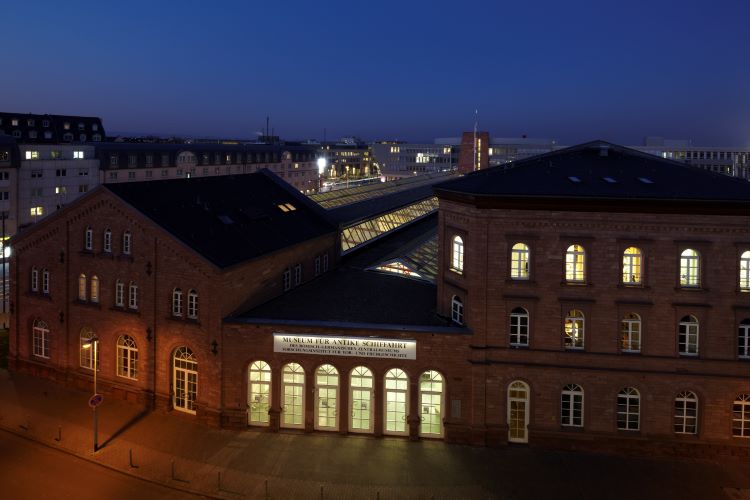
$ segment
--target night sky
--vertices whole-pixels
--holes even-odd
[[[327,138],[356,135],[368,140],[393,139],[431,142],[434,137],[456,136],[473,128],[475,108],[479,110],[479,127],[498,137],[522,136],[550,138],[569,144],[597,138],[638,145],[646,135],[693,139],[695,144],[750,146],[750,3],[746,0],[686,1],[431,1],[267,2],[130,1],[82,2],[78,1],[4,1],[0,16],[5,43],[0,74],[0,111],[93,115],[102,117],[108,133],[129,132],[221,137],[251,137],[264,126],[268,114],[276,133],[288,139]]]

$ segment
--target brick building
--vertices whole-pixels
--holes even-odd
[[[95,331],[101,345],[100,372],[106,388],[165,410],[190,413],[218,425],[433,438],[488,445],[518,442],[562,447],[655,450],[667,453],[748,455],[750,429],[750,192],[743,181],[695,169],[599,141],[518,162],[514,168],[488,168],[436,186],[440,216],[428,216],[338,259],[338,233],[325,211],[266,173],[233,178],[103,186],[17,237],[13,287],[14,315],[9,366],[88,386],[94,362],[83,345]],[[436,271],[418,260],[436,240]]]

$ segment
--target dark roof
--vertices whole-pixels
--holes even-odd
[[[497,167],[471,173],[461,178],[443,183],[434,187],[439,196],[452,193],[481,197],[502,198],[565,198],[611,200],[712,201],[750,202],[750,182],[707,171],[602,141],[596,141],[514,162],[511,167]]]
[[[217,266],[224,268],[335,231],[335,227],[327,221],[323,211],[303,195],[267,170],[255,174],[127,183],[105,184],[105,188],[132,206]],[[296,209],[284,212],[279,206],[288,203]]]
[[[329,217],[334,221],[344,226],[352,225],[359,222],[412,204],[427,198],[434,196],[432,185],[423,185],[408,190],[384,195],[379,197],[367,199],[359,202],[346,205],[328,210]]]
[[[84,116],[0,112],[0,134],[4,133],[10,135],[14,132],[20,133],[18,143],[44,144],[63,143],[75,143],[93,140],[95,135],[101,140],[105,138],[105,132],[100,117]],[[14,119],[19,121],[17,125],[11,125]],[[36,132],[36,137],[31,137],[30,132]],[[50,133],[50,138],[45,138],[45,132]],[[65,123],[69,125],[68,129],[63,128]],[[33,124],[29,125],[29,120],[33,120]],[[66,139],[66,134],[70,134],[70,138]],[[81,134],[86,137],[81,141]],[[78,124],[83,125],[80,129]]]
[[[321,323],[332,324],[347,324],[398,325],[404,329],[424,327],[434,330],[445,326],[456,331],[465,331],[465,328],[451,326],[451,322],[436,315],[436,300],[437,290],[435,284],[364,270],[369,266],[405,245],[412,245],[414,240],[434,231],[437,223],[437,215],[433,215],[405,229],[382,239],[375,244],[342,260],[339,267],[306,284],[251,310],[227,320],[233,322],[269,322],[311,324]]]

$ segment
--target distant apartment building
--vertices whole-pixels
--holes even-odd
[[[631,147],[635,149],[664,158],[680,161],[696,167],[745,179],[750,179],[750,148],[694,146],[690,140],[671,140],[658,137],[647,137],[643,145]]]
[[[105,132],[100,118],[68,115],[30,114],[0,112],[0,135],[9,135],[19,142],[39,144],[48,144],[82,142],[100,142],[106,140]]]
[[[423,174],[455,170],[458,162],[458,145],[454,143],[443,142],[439,139],[433,144],[406,143],[399,141],[378,141],[372,144],[373,155],[382,175],[391,180]]]
[[[325,158],[325,169],[323,173],[324,177],[331,180],[341,179],[342,180],[357,179],[369,177],[377,173],[373,168],[371,147],[366,143],[356,138],[343,138],[338,142],[322,142],[319,147],[319,157]]]

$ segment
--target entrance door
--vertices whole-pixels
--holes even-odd
[[[329,364],[325,364],[318,367],[315,374],[316,394],[315,428],[319,430],[326,430],[333,431],[338,430],[337,408],[338,404],[339,376],[337,369]]]
[[[298,363],[289,363],[283,367],[282,375],[282,388],[283,402],[281,426],[288,428],[304,428],[304,409],[305,377],[304,370]]]
[[[195,403],[197,392],[197,362],[191,350],[186,347],[180,347],[175,352],[173,359],[173,374],[174,386],[173,405],[174,409],[185,412],[195,414]]]
[[[528,443],[528,433],[527,429],[529,420],[529,389],[528,385],[520,381],[516,381],[510,384],[508,391],[508,417],[509,433],[508,440],[512,442]]]
[[[385,378],[385,426],[384,433],[394,435],[408,435],[407,419],[408,399],[408,378],[405,372],[397,367],[387,372]]]
[[[420,435],[427,437],[442,437],[443,433],[443,377],[439,372],[431,370],[423,373],[420,377],[420,403],[419,407],[420,415]]]
[[[366,433],[371,433],[373,429],[373,379],[372,372],[364,366],[354,367],[351,373],[350,382],[350,386],[351,416],[349,429],[353,432]]]
[[[248,370],[248,425],[268,426],[269,422],[269,412],[271,392],[271,370],[269,365],[264,361],[255,361],[250,366]]]

